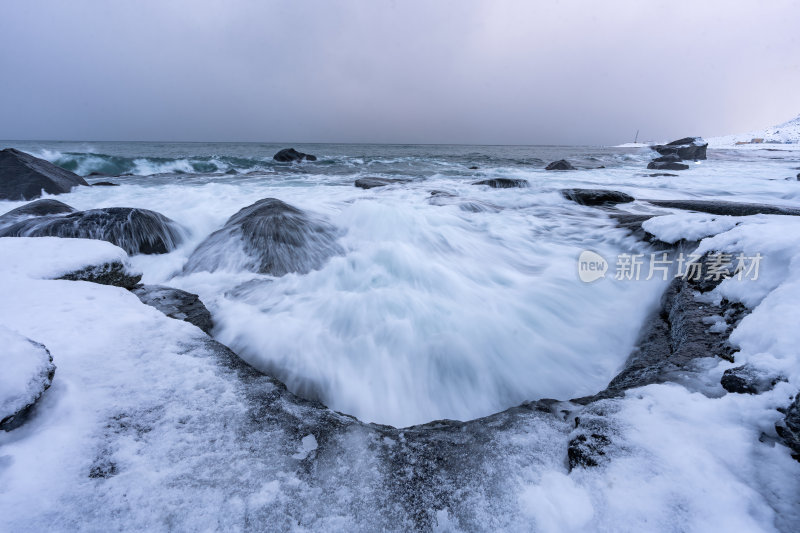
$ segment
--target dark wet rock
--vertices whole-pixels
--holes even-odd
[[[70,192],[73,187],[80,185],[88,185],[84,179],[76,174],[61,168],[47,161],[12,148],[0,150],[0,200],[29,200],[37,198],[44,192],[50,194],[60,194]]]
[[[776,430],[778,434],[784,442],[793,452],[792,456],[800,462],[800,393],[795,395],[794,400],[785,411],[785,418],[776,425]]]
[[[323,220],[274,198],[266,198],[244,208],[231,217],[220,230],[213,233],[201,243],[189,258],[185,267],[184,272],[213,271],[230,268],[280,276],[293,272],[304,274],[319,268],[332,256],[342,253],[341,247],[337,244],[338,232],[335,227]]]
[[[652,170],[671,170],[675,171],[686,170],[690,168],[688,165],[682,163],[674,162],[658,162],[654,160],[648,164],[647,169]]]
[[[663,156],[674,154],[684,160],[705,160],[708,144],[701,137],[686,137],[669,143],[665,145],[654,145],[650,147]]]
[[[724,372],[721,380],[721,384],[724,389],[730,393],[749,394],[760,394],[771,389],[783,378],[758,369],[749,364],[745,364],[740,366],[728,369]]]
[[[655,162],[680,162],[682,161],[681,157],[675,153],[673,154],[669,154],[656,158],[651,161]]]
[[[106,173],[97,171],[93,171],[88,174],[87,177],[109,177],[110,175]]]
[[[717,280],[707,279],[708,266],[713,260],[712,254],[705,254],[686,272],[694,272],[696,267],[701,274],[699,280],[689,277],[674,278],[662,296],[660,308],[645,324],[633,353],[629,357],[620,373],[611,381],[606,389],[592,396],[572,400],[577,403],[587,404],[600,399],[621,396],[626,390],[650,384],[676,380],[681,375],[692,370],[695,360],[702,358],[719,357],[732,362],[735,349],[728,341],[728,332],[749,312],[744,306],[723,300],[719,305],[699,300],[698,295],[699,289],[709,290],[722,282],[722,278]],[[729,325],[726,332],[714,333],[709,331],[708,320],[722,316]]]
[[[287,149],[283,149],[276,153],[273,157],[274,160],[280,162],[292,162],[305,160],[310,161],[315,161],[317,160],[316,156],[311,155],[296,151],[294,148],[289,148]]]
[[[25,383],[14,384],[13,390],[0,390],[0,430],[10,431],[22,425],[29,417],[35,404],[52,384],[56,369],[50,352],[44,345],[30,340],[0,326],[0,332],[7,343],[2,347],[3,356],[0,362],[0,372],[5,372],[3,365],[19,365],[27,370],[24,374],[17,370],[11,374],[23,378]]]
[[[549,163],[544,169],[550,171],[557,170],[575,170],[574,166],[566,160],[562,159],[554,162]]]
[[[355,180],[354,185],[357,187],[364,189],[369,189],[391,185],[396,184],[409,183],[407,182],[413,181],[409,179],[397,178],[366,177],[367,178],[360,178]]]
[[[800,216],[800,208],[792,208],[762,204],[745,203],[713,200],[644,200],[651,204],[662,207],[688,210],[702,212],[717,215],[746,216],[760,214],[767,214]]]
[[[71,238],[84,238],[108,241],[122,248],[129,254],[157,254],[166,253],[172,250],[183,241],[184,233],[181,227],[174,221],[156,212],[144,209],[114,207],[74,212],[61,215],[50,215],[26,219],[7,226],[0,229],[0,237],[42,237],[49,236]]]
[[[653,173],[648,175],[650,176],[648,177],[678,177],[678,175],[669,173]]]
[[[8,212],[0,216],[0,226],[4,226],[11,222],[15,222],[21,219],[56,214],[62,214],[75,212],[74,208],[60,201],[51,199],[40,199],[24,205]]]
[[[83,281],[120,287],[127,289],[131,289],[139,283],[142,277],[141,273],[133,271],[127,265],[120,262],[112,262],[99,265],[88,266],[82,269],[64,275],[57,279],[76,281]]]
[[[609,205],[632,202],[635,200],[634,197],[622,192],[610,190],[598,189],[579,189],[565,189],[561,190],[562,197],[582,205],[590,206]]]
[[[495,178],[493,179],[482,180],[473,183],[473,185],[485,185],[494,188],[521,188],[528,187],[528,181],[523,179],[499,178]]]
[[[175,288],[153,285],[139,285],[130,290],[145,304],[154,307],[169,317],[188,322],[196,326],[206,333],[210,333],[213,326],[211,314],[197,295]]]
[[[477,166],[469,166],[471,167],[467,167],[471,170],[477,170],[480,168]]]
[[[91,184],[91,186],[119,186],[119,184],[107,181],[102,181]]]

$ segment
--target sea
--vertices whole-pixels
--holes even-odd
[[[564,188],[612,189],[632,195],[637,201],[617,206],[631,213],[672,213],[646,203],[648,199],[720,199],[800,207],[800,151],[709,149],[708,160],[689,163],[691,169],[663,175],[645,168],[656,153],[647,147],[105,142],[3,141],[2,146],[18,148],[86,177],[88,183],[111,182],[120,186],[80,187],[57,198],[78,209],[137,206],[159,212],[182,225],[188,238],[167,255],[134,255],[129,261],[143,272],[143,283],[177,287],[199,295],[214,317],[213,335],[253,366],[282,380],[293,392],[369,422],[405,426],[441,419],[475,419],[540,397],[566,400],[598,392],[618,372],[635,346],[640,329],[655,308],[668,281],[657,276],[617,277],[620,256],[651,253],[653,248],[614,223],[610,209],[577,205],[560,194]],[[185,273],[183,267],[193,250],[237,211],[263,198],[277,198],[337,227],[340,252],[312,272],[271,276],[238,269]],[[607,260],[608,270],[589,282],[580,276],[578,258],[587,250]],[[289,146],[318,157],[314,162],[278,163],[271,156]],[[367,190],[353,186],[356,179],[366,177],[399,178],[410,181]],[[498,189],[474,183],[492,178],[526,179],[528,187]],[[547,163],[564,158],[577,170],[546,171]],[[0,214],[25,203],[0,201]]]

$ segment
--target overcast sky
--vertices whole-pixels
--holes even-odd
[[[545,1],[405,1],[375,0],[349,1],[161,0],[115,1],[3,0],[0,23],[0,139],[252,141],[567,144],[604,144],[631,141],[638,128],[642,140],[732,133],[770,126],[800,115],[800,1]]]

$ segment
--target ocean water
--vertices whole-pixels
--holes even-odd
[[[638,198],[713,198],[800,206],[797,152],[717,150],[676,177],[654,177],[644,168],[655,153],[646,148],[527,146],[301,145],[294,148],[317,156],[319,161],[280,165],[271,155],[290,144],[4,142],[88,177],[88,182],[113,181],[120,187],[81,188],[57,198],[79,209],[117,206],[153,209],[184,225],[190,238],[173,252],[159,256],[134,256],[131,261],[144,272],[144,282],[175,286],[199,294],[215,318],[214,336],[256,367],[279,377],[291,390],[367,421],[403,426],[445,418],[471,420],[537,398],[567,399],[598,392],[616,374],[633,348],[640,326],[655,307],[666,282],[615,280],[613,274],[614,259],[620,253],[648,253],[646,246],[613,225],[605,211],[568,202],[558,192],[565,187],[614,188]],[[340,253],[309,273],[274,277],[233,269],[184,275],[183,267],[194,248],[238,210],[263,198],[277,198],[317,216],[338,228]],[[604,279],[585,284],[578,278],[577,257],[589,249],[608,259],[613,267]],[[354,179],[370,176],[412,179],[409,183],[365,191],[353,186]],[[528,179],[528,188],[494,189],[472,184],[477,180],[500,177]],[[566,172],[545,172],[545,164],[565,157],[580,169]],[[634,212],[666,212],[639,201],[623,207]],[[1,213],[25,202],[0,202]],[[449,193],[432,197],[433,190]]]

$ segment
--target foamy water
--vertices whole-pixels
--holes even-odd
[[[276,375],[295,391],[365,420],[403,426],[442,418],[471,419],[540,397],[567,399],[600,391],[620,368],[633,347],[639,328],[658,300],[664,281],[614,281],[613,261],[618,253],[647,250],[615,225],[599,210],[567,202],[557,191],[563,187],[609,187],[643,198],[708,197],[800,205],[800,183],[784,179],[797,173],[798,159],[786,154],[720,152],[676,177],[650,177],[644,167],[653,153],[644,148],[622,149],[538,147],[461,147],[297,146],[321,158],[316,164],[276,165],[269,158],[279,147],[256,145],[123,145],[105,144],[74,146],[19,146],[87,174],[102,166],[141,175],[107,178],[121,187],[83,188],[57,198],[79,209],[114,206],[141,207],[160,212],[188,228],[189,238],[177,250],[162,256],[135,256],[132,261],[145,272],[144,282],[176,286],[199,294],[215,318],[214,335],[255,366]],[[273,277],[235,270],[182,274],[183,265],[197,245],[238,210],[268,196],[277,198],[327,220],[339,229],[341,253],[310,273]],[[607,278],[588,285],[577,279],[577,256],[590,248],[613,262]],[[408,184],[364,191],[353,186],[353,179],[365,176],[405,177],[416,180]],[[474,180],[496,177],[525,178],[530,188],[497,190],[470,184]],[[542,170],[544,163],[563,157],[596,169],[553,173]],[[2,201],[1,213],[23,203]],[[432,189],[453,194],[431,200]],[[627,206],[634,211],[650,209],[639,202]],[[742,158],[758,161],[743,169]]]

